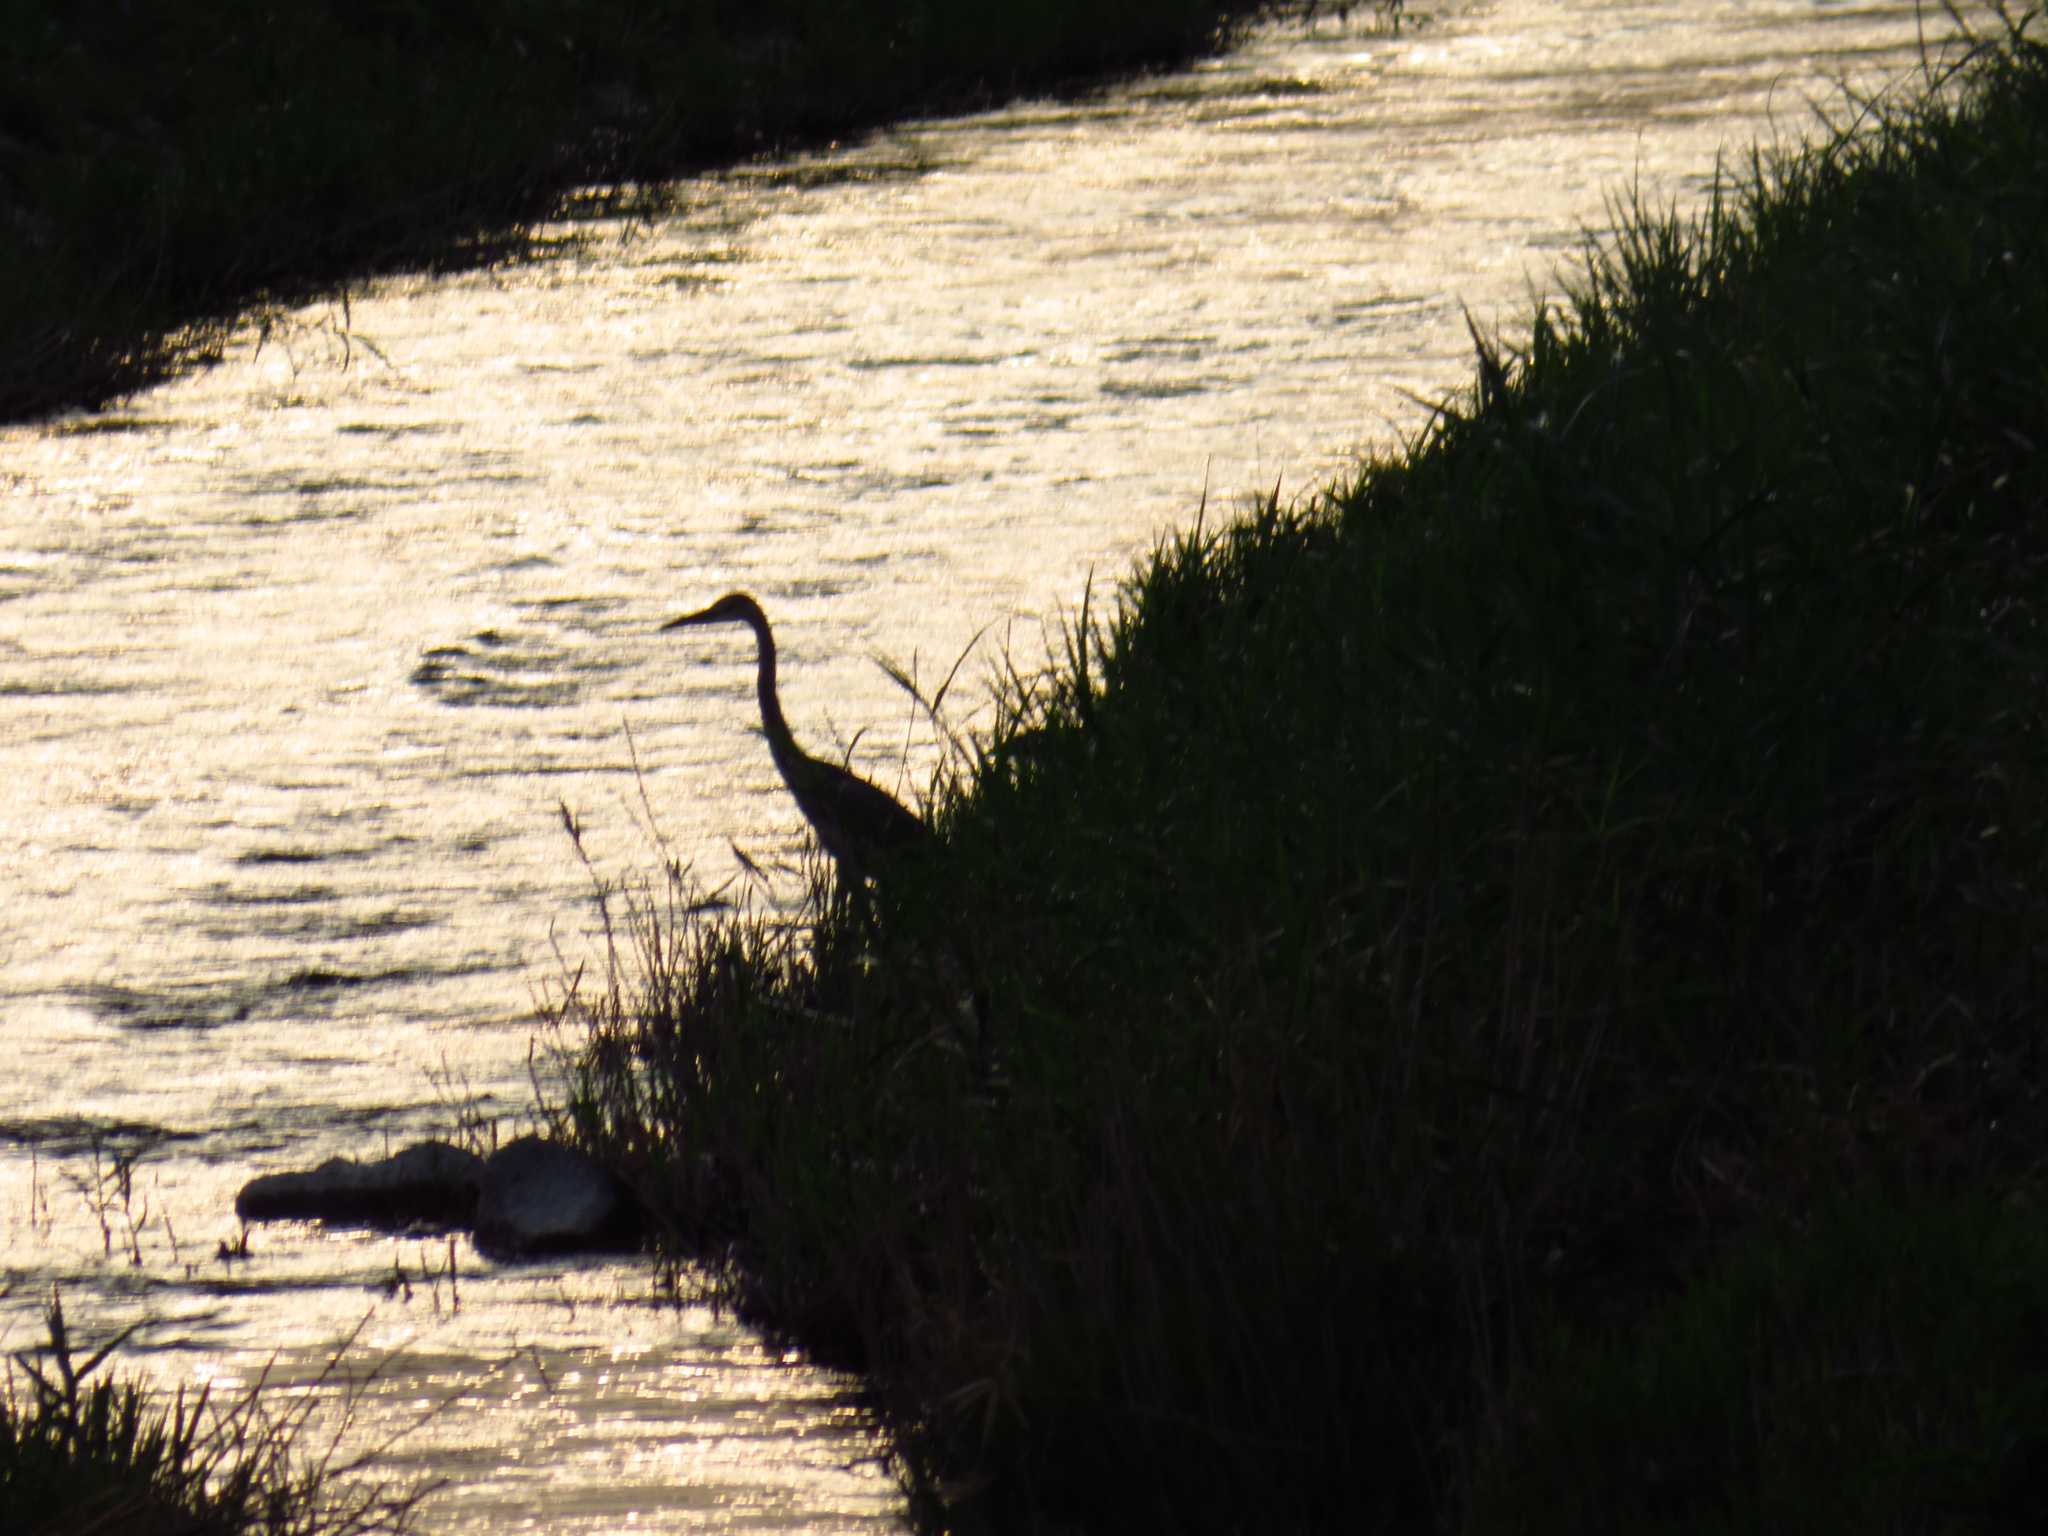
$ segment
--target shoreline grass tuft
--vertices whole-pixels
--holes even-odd
[[[364,1468],[305,1453],[303,1442],[309,1398],[272,1410],[262,1380],[229,1402],[180,1388],[168,1402],[153,1400],[138,1383],[107,1376],[101,1368],[135,1330],[131,1328],[82,1358],[58,1295],[53,1294],[45,1313],[47,1344],[15,1352],[0,1409],[0,1528],[27,1536],[119,1531],[136,1536],[396,1536],[413,1528],[414,1511],[429,1489],[402,1491],[347,1481]]]

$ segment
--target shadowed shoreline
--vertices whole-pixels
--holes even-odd
[[[780,0],[678,7],[647,0],[346,4],[336,0],[282,7],[232,0],[208,7],[204,21],[171,0],[135,0],[127,5],[52,7],[0,43],[0,421],[97,406],[214,358],[240,319],[347,292],[353,282],[385,272],[459,269],[519,255],[539,222],[594,213],[659,214],[668,178],[834,140],[908,116],[967,110],[1028,92],[1071,91],[1218,50],[1270,6],[1239,0],[1135,0],[1108,9],[1073,0],[948,7],[919,0]]]

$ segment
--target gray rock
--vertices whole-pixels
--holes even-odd
[[[478,1249],[494,1258],[521,1258],[576,1251],[620,1249],[634,1247],[639,1235],[638,1211],[629,1191],[614,1175],[583,1153],[532,1135],[509,1142],[485,1161],[473,1232]]]
[[[445,1142],[429,1140],[411,1146],[388,1158],[367,1164],[336,1157],[310,1171],[262,1176],[247,1183],[236,1196],[236,1215],[245,1222],[302,1219],[397,1230],[417,1225],[466,1226],[474,1218],[483,1163],[474,1153]]]

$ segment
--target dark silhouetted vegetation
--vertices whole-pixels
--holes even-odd
[[[0,419],[101,402],[214,353],[245,310],[316,296],[371,271],[467,264],[518,251],[535,222],[557,214],[576,187],[614,185],[605,206],[660,206],[660,194],[620,185],[858,131],[892,118],[1177,60],[1216,46],[1257,7],[1242,0],[1022,0],[974,6],[917,0],[712,0],[688,5],[641,0],[315,0],[289,5],[219,0],[201,10],[164,0],[13,7],[0,31]]]
[[[611,975],[572,988],[554,1011],[582,1040],[567,1118],[660,1212],[672,1252],[698,1255],[744,1314],[866,1374],[891,1423],[921,1519],[959,1531],[1634,1530],[2013,1531],[2045,1514],[2043,969],[2048,952],[2048,51],[2017,24],[1953,81],[1794,155],[1758,158],[1693,221],[1641,207],[1520,336],[1481,341],[1477,378],[1412,445],[1317,499],[1171,537],[1106,606],[1084,603],[1053,665],[1008,671],[993,724],[935,785],[930,813],[947,858],[853,906],[815,889],[804,927],[693,912],[681,878],[620,905]],[[989,1038],[976,1040],[949,955],[965,944],[987,993]]]
[[[133,1329],[86,1355],[71,1334],[60,1299],[53,1296],[46,1313],[48,1341],[38,1349],[17,1351],[0,1408],[0,1528],[13,1536],[74,1536],[118,1532],[125,1536],[367,1536],[408,1531],[420,1495],[347,1482],[362,1466],[308,1454],[304,1441],[311,1398],[295,1392],[281,1406],[262,1382],[230,1401],[216,1400],[207,1389],[153,1400],[137,1382],[116,1379],[101,1369]]]

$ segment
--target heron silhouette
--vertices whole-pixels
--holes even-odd
[[[777,686],[777,650],[771,626],[760,604],[749,593],[733,591],[706,608],[667,621],[660,630],[743,622],[753,630],[757,648],[757,690],[762,723],[774,763],[798,807],[841,872],[842,883],[856,890],[901,858],[930,847],[934,836],[922,820],[885,791],[843,767],[811,756],[798,747],[781,708]]]

